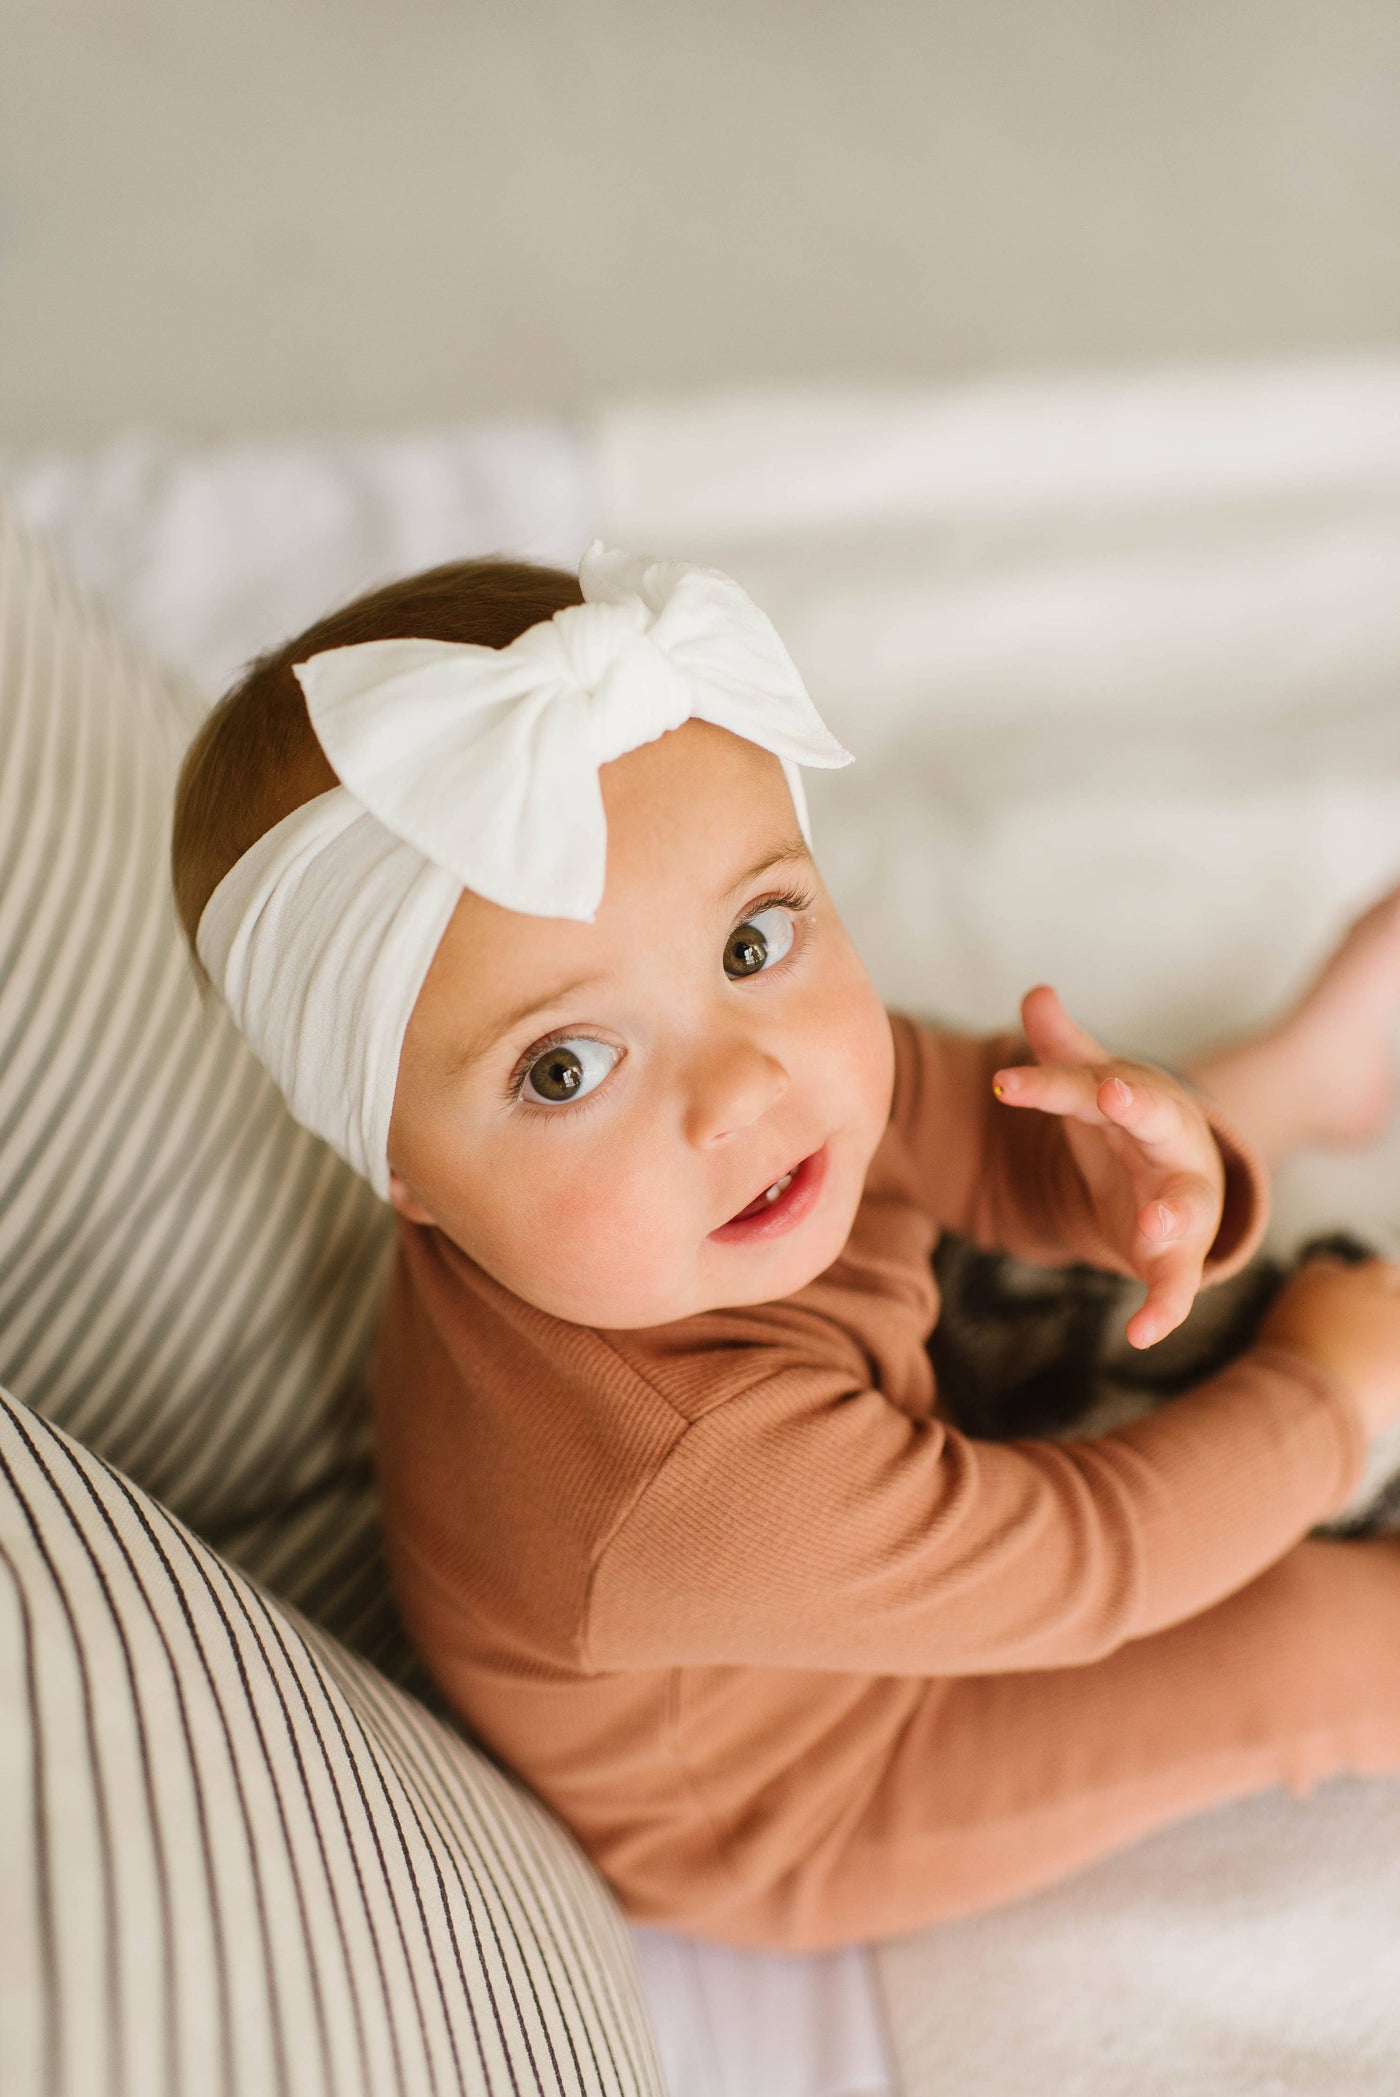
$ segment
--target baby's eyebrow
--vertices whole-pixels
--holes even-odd
[[[533,998],[501,1017],[450,1056],[445,1067],[446,1077],[455,1078],[480,1061],[493,1049],[497,1042],[536,1013],[550,1008],[600,979],[594,972],[555,987],[544,998]]]
[[[781,839],[741,873],[725,893],[726,897],[747,886],[762,873],[778,866],[810,861],[810,849],[800,836],[792,835]]]

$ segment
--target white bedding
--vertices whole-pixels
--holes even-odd
[[[591,534],[719,562],[744,580],[775,617],[828,717],[861,762],[811,786],[819,841],[834,888],[886,996],[973,1025],[1002,1024],[1028,983],[1049,976],[1087,1022],[1120,1044],[1171,1058],[1215,1029],[1255,1018],[1297,982],[1353,906],[1400,870],[1400,359],[1271,368],[1134,374],[878,394],[804,391],[620,406],[586,432],[538,423],[367,440],[248,444],[194,451],[135,436],[83,456],[0,459],[0,481],[148,640],[216,690],[246,656],[348,591],[439,557],[507,548],[569,561]],[[892,2097],[882,2000],[905,2094],[1193,2090],[1221,2097],[1304,2090],[1379,2097],[1400,2058],[1400,1781],[1334,1782],[1305,1803],[1279,1792],[1201,1817],[1006,1912],[827,1959],[768,1958],[635,1933],[673,2097]],[[1279,1191],[1279,1236],[1335,1219],[1400,1222],[1400,1136],[1369,1157],[1296,1168]]]

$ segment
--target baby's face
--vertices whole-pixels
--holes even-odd
[[[695,720],[601,769],[608,835],[606,892],[593,925],[520,915],[464,893],[435,956],[406,1033],[390,1132],[391,1199],[411,1220],[436,1224],[494,1279],[540,1309],[582,1325],[619,1329],[656,1325],[711,1308],[779,1299],[801,1288],[837,1257],[851,1229],[869,1161],[889,1118],[893,1047],[885,1012],[803,845],[782,767],[769,752]]]

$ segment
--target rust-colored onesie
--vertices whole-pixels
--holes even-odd
[[[1096,1249],[1058,1120],[997,1105],[989,1077],[1018,1045],[954,1036],[893,1016],[897,1071],[892,1111],[846,1250],[792,1298],[633,1332],[588,1330],[541,1313],[495,1283],[438,1231],[406,1224],[374,1369],[379,1462],[394,1579],[411,1634],[472,1732],[557,1810],[635,1916],[730,1942],[807,1949],[886,1935],[1013,1897],[1193,1809],[1284,1781],[1302,1793],[1325,1773],[1400,1767],[1400,1543],[1307,1538],[1357,1484],[1367,1445],[1352,1399],[1301,1358],[1267,1346],[1149,1417],[1097,1439],[980,1443],[938,1415],[926,1341],[938,1313],[930,1253],[944,1227],[1036,1259],[1093,1258]],[[1227,1272],[1258,1241],[1265,1201],[1257,1165],[1217,1119],[1229,1189],[1213,1272]]]

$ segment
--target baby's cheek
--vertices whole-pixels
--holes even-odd
[[[852,1127],[873,1137],[882,1132],[888,1119],[894,1079],[894,1043],[888,1015],[869,976],[853,955],[853,964],[841,986],[841,995],[829,1004],[813,1061],[822,1065],[829,1098],[847,1107]]]
[[[518,1233],[514,1244],[515,1289],[539,1306],[573,1322],[601,1326],[662,1322],[675,1314],[676,1271],[680,1264],[678,1205],[669,1201],[656,1173],[611,1173],[600,1165],[592,1171],[556,1175],[536,1193],[529,1228]]]

